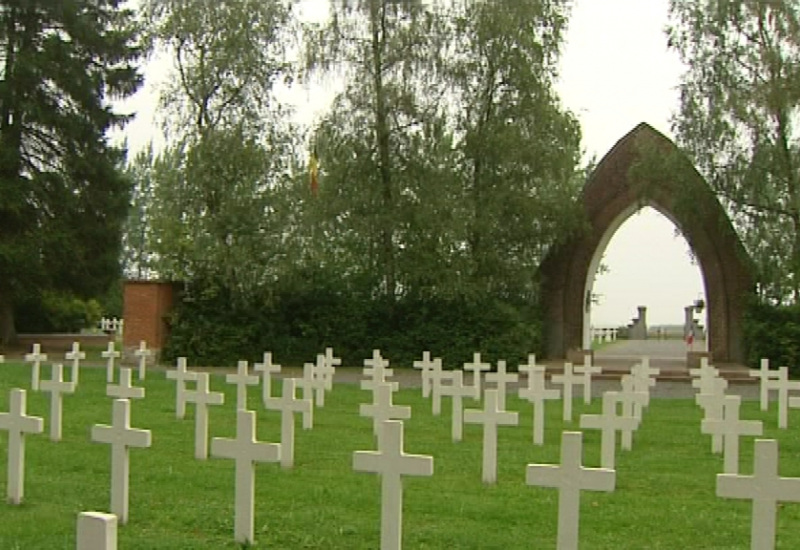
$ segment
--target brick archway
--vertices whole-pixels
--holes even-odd
[[[743,362],[742,321],[745,303],[754,288],[749,258],[720,203],[704,179],[670,140],[643,122],[620,140],[604,157],[584,186],[581,199],[588,222],[587,230],[552,250],[542,265],[543,303],[545,309],[546,355],[551,358],[564,358],[570,351],[583,349],[589,277],[593,277],[599,257],[615,231],[632,213],[645,206],[651,206],[673,221],[686,239],[698,260],[705,286],[708,316],[709,350],[715,362]],[[678,309],[687,304],[675,304]]]

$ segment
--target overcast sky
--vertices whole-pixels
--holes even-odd
[[[581,120],[586,154],[601,159],[619,139],[641,122],[646,122],[671,138],[669,118],[677,107],[677,85],[683,68],[675,54],[667,51],[664,29],[667,23],[667,0],[575,0],[562,62],[559,90],[564,103]],[[620,228],[607,249],[605,263],[611,271],[597,278],[594,290],[600,297],[600,304],[593,309],[594,326],[613,326],[629,322],[636,312],[636,305],[647,305],[649,324],[683,323],[683,307],[704,294],[700,269],[691,263],[686,242],[682,237],[676,236],[673,224],[651,208],[633,216]],[[132,151],[140,148],[151,138],[159,143],[159,132],[154,129],[154,119],[156,90],[163,81],[169,61],[155,58],[146,74],[147,82],[143,91],[127,105],[139,112],[137,118],[125,131]],[[304,122],[309,122],[325,106],[318,89],[292,95]],[[302,0],[303,12],[324,0]]]

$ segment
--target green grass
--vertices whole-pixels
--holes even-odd
[[[576,429],[561,423],[559,403],[548,403],[545,447],[531,444],[531,407],[509,396],[508,409],[520,411],[521,427],[500,429],[498,484],[491,486],[481,484],[481,428],[466,424],[462,443],[450,441],[449,401],[444,402],[442,417],[433,417],[419,390],[405,390],[395,395],[395,403],[411,405],[414,412],[405,429],[405,452],[434,455],[434,477],[404,479],[404,547],[410,549],[476,549],[556,548],[557,491],[525,486],[525,464],[558,462],[561,429]],[[750,502],[720,499],[714,495],[715,475],[722,469],[722,457],[710,453],[710,438],[700,434],[701,411],[689,400],[654,400],[646,411],[632,451],[618,453],[616,490],[612,493],[582,493],[580,547],[590,549],[749,548]],[[352,451],[374,449],[370,419],[358,417],[358,406],[369,395],[352,385],[338,385],[326,398],[326,407],[316,410],[314,430],[296,432],[295,469],[283,471],[278,464],[257,465],[255,547],[275,549],[367,549],[379,547],[380,483],[377,476],[352,471]],[[153,447],[131,450],[130,520],[119,532],[120,549],[233,549],[234,461],[221,459],[197,461],[193,458],[193,409],[189,405],[185,421],[174,417],[174,383],[165,379],[163,372],[148,371],[147,399],[132,403],[132,427],[152,429]],[[111,400],[104,395],[105,369],[83,368],[77,393],[64,399],[63,441],[55,443],[48,440],[49,395],[28,392],[28,412],[45,418],[45,433],[28,437],[24,505],[17,507],[0,503],[0,549],[74,549],[77,513],[89,510],[109,510],[110,448],[88,441],[91,425],[110,422]],[[762,414],[755,402],[743,403],[742,418],[765,420],[765,436],[780,439],[781,476],[800,476],[800,437],[796,428],[778,431],[775,410]],[[226,406],[211,408],[211,436],[233,437],[235,390],[215,375],[212,386],[226,392]],[[777,548],[800,548],[800,504],[786,503],[779,512]],[[7,411],[10,387],[29,387],[29,365],[0,364],[0,411]],[[258,412],[258,438],[263,441],[279,440],[279,413],[261,410],[258,390],[250,388],[250,406]],[[587,430],[584,437],[584,465],[599,466],[599,433]],[[0,492],[5,495],[7,435],[0,431]],[[752,472],[752,439],[741,442],[741,473]],[[576,414],[600,411],[600,399],[587,407],[575,400]],[[800,425],[800,410],[790,412],[790,426]]]

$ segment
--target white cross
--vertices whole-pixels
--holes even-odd
[[[385,378],[393,376],[393,370],[388,368],[389,361],[382,358],[379,350],[374,349],[372,358],[363,361],[365,367],[363,373],[367,380],[362,380],[360,385],[361,389],[375,392],[380,385],[387,383],[391,385],[393,391],[397,391],[400,385],[396,382],[389,382]]]
[[[47,355],[41,353],[41,348],[39,343],[34,343],[32,349],[32,353],[26,354],[24,358],[25,361],[32,363],[32,373],[31,388],[34,392],[39,390],[40,376],[40,363],[47,360]]]
[[[430,397],[432,383],[431,382],[431,372],[434,367],[434,363],[431,359],[429,351],[423,351],[423,355],[422,360],[413,362],[413,368],[421,370],[422,396],[426,398]],[[439,363],[441,366],[441,362],[439,359]]]
[[[621,377],[621,390],[618,395],[618,400],[621,405],[622,411],[622,416],[637,418],[640,422],[642,418],[641,414],[643,408],[649,405],[649,391],[639,391],[636,387],[636,383],[635,379],[632,375],[628,374]],[[631,450],[632,446],[632,431],[624,430],[621,435],[621,448],[625,450]]]
[[[75,392],[75,384],[72,382],[65,382],[63,379],[63,364],[52,364],[51,380],[44,380],[40,381],[40,390],[51,394],[50,405],[50,439],[53,441],[60,441],[62,434],[62,393],[71,394]]]
[[[503,425],[518,425],[518,413],[500,410],[498,406],[497,389],[486,389],[485,393],[483,410],[470,409],[464,410],[464,422],[483,424],[482,482],[487,483],[495,483],[497,478],[497,427]]]
[[[381,384],[373,394],[373,403],[369,404],[361,404],[359,408],[359,414],[363,417],[371,417],[373,420],[373,432],[375,436],[379,435],[382,424],[385,420],[399,420],[411,418],[411,408],[407,406],[394,405],[392,401],[392,388],[387,384]]]
[[[113,514],[109,514],[97,512],[81,512],[78,517],[77,526],[77,550],[117,550],[117,516]]]
[[[303,377],[296,382],[302,390],[303,399],[313,404],[314,400],[314,396],[313,393],[316,382],[315,377],[315,369],[313,364],[305,362],[303,370]],[[303,421],[302,424],[304,430],[312,429],[313,425],[313,412],[314,408],[312,405],[308,410],[304,410],[302,414]]]
[[[220,438],[213,438],[211,442],[211,453],[213,457],[227,458],[235,460],[235,506],[234,533],[235,541],[239,543],[253,543],[255,467],[255,462],[279,462],[281,453],[281,444],[258,442],[256,438],[256,417],[255,412],[241,409],[237,411],[236,439]]]
[[[106,367],[107,379],[107,383],[113,383],[114,379],[114,375],[115,359],[120,357],[121,353],[115,350],[115,345],[114,341],[109,341],[106,351],[101,352],[101,357],[107,359]]]
[[[327,365],[326,357],[318,353],[316,363],[313,367],[313,384],[316,407],[324,407],[325,401],[325,391],[329,384],[328,381],[333,379],[333,374],[334,368]]]
[[[506,400],[507,384],[518,382],[518,373],[508,373],[507,370],[506,361],[498,359],[496,372],[488,372],[485,378],[486,382],[490,382],[494,383],[497,390],[498,400],[498,407],[501,411],[506,409]]]
[[[341,358],[335,357],[334,355],[333,348],[327,346],[324,358],[324,367],[321,371],[325,381],[325,390],[331,391],[333,387],[333,381],[335,374],[335,368],[341,365]]]
[[[721,420],[723,417],[725,393],[727,386],[727,381],[721,378],[715,378],[713,383],[707,389],[709,393],[702,393],[695,396],[696,403],[702,407],[704,411],[704,418],[712,420]],[[712,452],[717,454],[723,452],[723,440],[722,436],[716,434],[712,436]]]
[[[113,403],[113,425],[93,425],[91,432],[91,441],[110,444],[112,449],[111,458],[111,512],[118,516],[120,524],[126,524],[128,517],[129,467],[129,447],[145,448],[151,447],[151,430],[135,429],[130,428],[130,401],[126,399],[116,399]]]
[[[651,367],[649,363],[649,357],[644,356],[641,362],[634,365],[631,370],[631,374],[634,379],[634,391],[647,393],[649,397],[650,388],[656,386],[656,378],[660,373],[660,369]],[[641,419],[642,411],[646,404],[639,402],[635,402],[633,406],[634,410],[634,416]]]
[[[697,378],[718,377],[718,370],[713,366],[708,363],[707,357],[702,357],[699,368],[689,369],[689,373],[691,377]]]
[[[774,440],[757,439],[755,443],[754,472],[750,477],[736,474],[717,474],[716,494],[720,497],[752,500],[751,548],[761,550],[772,550],[775,546],[777,507],[778,502],[800,502],[800,478],[778,477],[778,442]]]
[[[79,381],[79,375],[80,361],[86,358],[86,354],[80,350],[80,342],[73,342],[71,350],[65,354],[65,360],[72,361],[71,370],[71,378],[73,383],[77,385]]]
[[[43,419],[39,417],[27,416],[26,411],[26,392],[22,389],[12,389],[10,393],[10,404],[8,413],[0,413],[0,430],[8,431],[7,488],[7,495],[9,503],[17,505],[21,504],[24,494],[25,439],[25,433],[37,434],[43,432]]]
[[[575,366],[574,369],[575,373],[583,375],[583,395],[585,404],[590,404],[592,396],[592,378],[594,374],[602,374],[602,367],[592,365],[592,358],[591,354],[586,354],[584,357],[584,364],[581,366]]]
[[[268,400],[272,397],[271,384],[273,374],[279,373],[281,369],[281,365],[275,364],[272,363],[272,356],[271,352],[265,352],[263,355],[263,363],[254,363],[253,371],[261,373],[262,393],[262,403],[266,404]]]
[[[737,395],[725,396],[724,403],[723,418],[718,420],[712,419],[703,419],[701,426],[701,431],[706,434],[718,435],[724,438],[724,473],[736,475],[739,471],[739,436],[761,436],[763,432],[762,421],[743,421],[739,419],[741,397]]]
[[[195,458],[201,460],[207,459],[208,455],[208,405],[222,405],[224,402],[224,394],[221,392],[214,392],[210,391],[210,378],[208,373],[197,373],[197,380],[196,389],[192,391],[187,390],[185,393],[185,402],[195,404]]]
[[[769,382],[769,388],[778,391],[778,428],[785,429],[788,425],[788,413],[789,399],[788,392],[792,390],[796,390],[800,389],[800,382],[794,381],[790,381],[788,377],[788,368],[784,366],[778,369],[778,374],[777,378]]]
[[[533,404],[533,443],[536,445],[543,445],[544,437],[545,404],[546,400],[554,400],[560,398],[560,391],[556,389],[546,389],[545,374],[545,367],[536,365],[535,355],[531,354],[527,365],[520,365],[519,370],[527,374],[528,387],[520,387],[518,391],[519,398],[527,400]]]
[[[526,470],[526,483],[530,485],[559,488],[558,531],[557,546],[558,550],[574,550],[578,549],[579,531],[580,491],[586,490],[612,492],[615,486],[615,471],[601,468],[586,468],[582,466],[582,432],[562,432],[561,465],[528,464]]]
[[[453,379],[453,372],[443,370],[441,358],[434,358],[429,374],[430,388],[430,394],[432,398],[432,415],[437,416],[441,415],[441,398],[443,394],[443,382]]]
[[[463,366],[463,370],[472,372],[473,376],[473,398],[476,400],[480,400],[482,392],[481,389],[481,372],[491,370],[491,364],[481,362],[481,353],[473,353],[473,363],[465,363]]]
[[[442,396],[448,396],[452,398],[452,410],[451,433],[453,441],[461,441],[463,436],[463,398],[468,398],[473,396],[473,387],[470,385],[465,385],[463,379],[463,371],[459,370],[455,370],[451,372],[451,384],[442,386],[440,390]]]
[[[120,370],[120,379],[118,385],[111,384],[107,384],[106,389],[106,396],[121,399],[143,399],[145,396],[145,388],[132,386],[132,372],[130,368],[122,367]]]
[[[563,421],[568,422],[572,422],[572,410],[573,386],[582,384],[583,382],[580,378],[576,377],[573,370],[573,365],[570,363],[565,363],[563,375],[554,375],[550,378],[552,383],[564,386],[562,391],[563,399]]]
[[[631,416],[617,416],[618,392],[607,391],[602,396],[602,415],[580,415],[580,427],[601,430],[601,467],[610,470],[615,469],[616,438],[616,432],[631,432],[637,429],[639,425],[639,420]]]
[[[176,381],[176,417],[182,420],[185,416],[185,397],[186,387],[185,383],[188,381],[197,381],[197,373],[193,372],[187,370],[187,361],[186,357],[178,357],[176,363],[176,370],[167,371],[166,376],[167,379],[172,379]]]
[[[760,411],[767,411],[769,406],[769,382],[778,378],[778,371],[770,370],[769,365],[769,359],[763,357],[760,362],[760,370],[752,369],[748,372],[750,376],[759,378],[760,382]]]
[[[134,351],[134,356],[138,358],[138,376],[139,380],[144,380],[146,376],[146,369],[148,357],[152,356],[152,351],[147,349],[147,342],[141,339],[140,344],[138,349]]]
[[[700,393],[712,393],[711,386],[720,383],[716,380],[725,380],[719,376],[719,372],[713,367],[708,368],[698,370],[701,374],[692,380],[692,387],[698,389]],[[727,388],[727,380],[725,383],[723,390]]]
[[[240,360],[237,365],[237,373],[233,374],[227,374],[225,378],[227,383],[236,385],[237,389],[237,410],[248,410],[247,403],[247,386],[252,385],[258,385],[260,381],[259,377],[248,373],[248,361]]]
[[[383,423],[381,435],[378,439],[379,451],[355,451],[353,457],[353,470],[380,474],[382,483],[381,496],[381,550],[400,550],[402,543],[402,475],[422,476],[431,476],[433,472],[433,458],[429,456],[406,454],[403,449],[403,422],[388,420]]]
[[[295,393],[296,379],[285,378],[283,381],[281,398],[271,397],[266,401],[265,406],[268,409],[281,411],[281,466],[284,468],[293,468],[294,444],[294,413],[310,414],[313,408],[313,404],[311,400],[303,399],[297,399]]]

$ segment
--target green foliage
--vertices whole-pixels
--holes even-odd
[[[14,340],[14,309],[20,301],[49,287],[87,297],[102,294],[119,274],[120,233],[128,202],[128,183],[120,174],[121,151],[109,146],[105,132],[130,118],[111,109],[109,100],[124,98],[134,93],[142,82],[136,64],[143,52],[139,26],[132,11],[119,0],[77,0],[70,2],[35,0],[27,2],[0,1],[0,76],[0,274],[0,340]]]
[[[759,291],[762,297],[777,303],[797,302],[800,297],[800,125],[800,2],[793,0],[776,2],[696,0],[671,0],[670,5],[672,24],[668,32],[670,46],[678,52],[688,68],[681,82],[681,108],[672,122],[678,141],[727,207],[744,243],[758,267]]]
[[[103,314],[103,309],[100,303],[94,299],[81,299],[73,294],[53,291],[44,291],[41,296],[24,301],[19,305],[17,322],[20,332],[27,333],[75,333],[85,328],[92,328],[97,326]]]
[[[267,350],[280,360],[294,365],[311,361],[329,345],[349,365],[360,365],[377,348],[397,366],[410,366],[426,349],[443,358],[447,366],[456,367],[471,359],[474,352],[481,351],[488,360],[506,359],[511,362],[541,352],[540,323],[535,308],[494,299],[440,298],[422,298],[405,297],[395,301],[369,298],[324,287],[290,290],[271,295],[269,300],[250,303],[239,303],[232,299],[230,291],[220,285],[207,285],[201,289],[195,283],[186,290],[170,321],[171,334],[166,357],[186,356],[197,365],[234,365],[238,359],[257,360]]]
[[[794,377],[800,377],[800,304],[784,305],[775,305],[767,303],[754,301],[748,306],[744,321],[744,334],[747,363],[751,368],[757,368],[762,358],[769,359],[771,368],[777,368],[781,366],[787,366]]]

